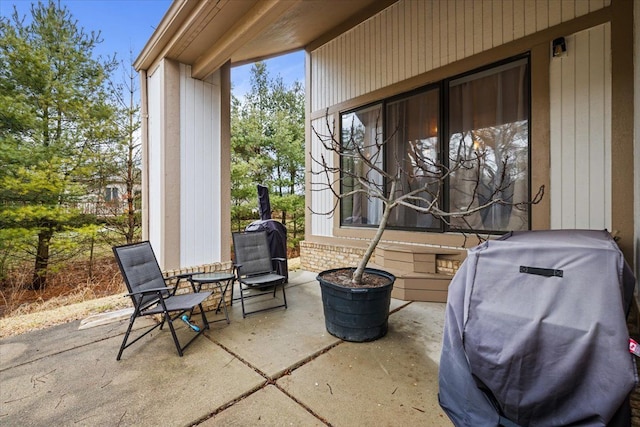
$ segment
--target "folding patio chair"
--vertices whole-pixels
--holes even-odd
[[[209,325],[202,306],[202,302],[211,295],[211,292],[196,292],[196,287],[192,284],[193,293],[175,295],[181,279],[186,278],[190,275],[179,275],[165,278],[161,271],[149,241],[144,242],[113,247],[113,251],[128,290],[134,306],[134,311],[130,318],[129,324],[116,360],[120,360],[122,354],[125,349],[158,327],[162,330],[163,324],[168,323],[178,353],[181,357],[185,348],[207,329]],[[199,307],[203,324],[202,329],[190,323],[191,328],[197,333],[183,346],[180,345],[173,323],[175,319],[181,318],[188,313],[187,317],[181,320],[188,320],[195,307]],[[162,321],[156,324],[132,341],[127,343],[130,334],[134,323],[137,317],[162,314]],[[175,287],[167,287],[167,281],[177,278],[178,282]]]
[[[249,314],[270,310],[282,307],[287,308],[285,288],[286,277],[274,272],[273,261],[281,261],[281,258],[271,258],[266,231],[258,232],[233,233],[234,252],[235,258],[234,267],[236,274],[236,279],[239,285],[240,297],[242,305],[243,317]],[[278,286],[282,289],[283,303],[252,311],[246,311],[245,304],[245,299],[267,294],[271,294],[275,299]]]

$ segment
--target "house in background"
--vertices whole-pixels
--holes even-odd
[[[431,290],[412,288],[422,275],[435,279],[463,257],[466,242],[458,228],[496,234],[510,229],[605,228],[617,234],[623,252],[638,276],[640,233],[640,1],[618,0],[313,0],[213,1],[175,0],[134,64],[142,79],[144,170],[143,181],[144,235],[152,241],[163,269],[176,269],[230,259],[230,67],[300,49],[306,51],[306,127],[307,171],[315,167],[311,158],[320,156],[323,149],[315,131],[327,133],[327,123],[342,129],[353,126],[364,134],[393,138],[387,157],[406,158],[409,147],[418,144],[426,157],[443,161],[457,150],[482,148],[494,159],[483,166],[484,185],[491,190],[491,174],[501,173],[499,159],[510,158],[506,171],[513,183],[511,197],[527,200],[542,185],[546,190],[542,202],[524,211],[495,209],[456,226],[402,208],[395,212],[376,257],[376,264],[407,273],[399,291],[408,299],[442,299],[438,286]],[[303,267],[317,270],[353,262],[373,232],[381,207],[365,198],[343,201],[336,216],[308,214],[301,252]],[[451,178],[443,190],[444,200],[451,208],[470,204],[465,175]],[[327,211],[334,202],[330,192],[311,192],[321,178],[307,174],[306,203],[315,212]],[[380,160],[384,168],[393,163]],[[389,129],[402,129],[391,136]]]
[[[100,218],[113,217],[124,214],[128,210],[127,191],[127,185],[125,181],[118,177],[110,177],[103,185],[98,187],[90,194],[84,196],[78,206],[85,214],[90,214],[95,215]],[[141,208],[141,200],[142,190],[141,185],[136,183],[133,187],[134,201],[134,209],[138,212]],[[135,175],[139,181],[141,171],[137,169]]]

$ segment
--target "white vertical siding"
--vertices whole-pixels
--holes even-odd
[[[611,0],[401,0],[328,43],[311,52],[310,110],[320,112],[334,105],[518,39],[610,5]],[[605,26],[569,38],[569,56],[552,62],[551,100],[552,168],[552,226],[559,227],[610,228],[611,217],[610,164],[610,93],[609,26]],[[313,214],[311,234],[331,236],[333,223],[326,217]],[[329,209],[333,199],[329,192],[311,192],[312,208],[317,211]],[[583,84],[587,92],[576,93],[575,88]],[[312,150],[319,150],[317,142],[312,136]]]
[[[332,154],[324,149],[321,139],[315,133],[322,135],[322,139],[329,135],[325,118],[312,120],[311,145],[310,149],[312,158],[310,166],[311,174],[310,180],[311,190],[311,209],[315,212],[311,217],[311,234],[318,236],[332,236],[333,220],[333,216],[323,214],[330,212],[333,206],[333,197],[331,192],[326,188],[328,182],[325,175],[315,175],[323,169],[312,159],[321,160],[324,155],[329,167],[333,166],[333,159]],[[334,213],[339,216],[339,211]]]
[[[551,228],[574,228],[611,229],[611,76],[610,53],[610,24],[608,23],[565,37],[568,54],[551,60],[550,68],[551,178]],[[581,13],[581,8],[574,13]]]
[[[610,5],[609,0],[401,0],[385,10],[311,53],[311,110],[315,112],[344,101],[462,59]]]
[[[180,164],[181,177],[180,202],[180,225],[180,266],[192,266],[221,261],[221,207],[226,205],[220,200],[221,194],[220,160],[221,153],[220,116],[220,72],[215,73],[211,83],[191,78],[190,66],[180,64],[180,109],[181,149]]]
[[[153,73],[148,76],[148,144],[147,148],[148,158],[147,170],[149,179],[148,182],[148,206],[149,220],[148,237],[159,259],[162,259],[160,253],[162,246],[162,225],[164,217],[162,206],[162,182],[164,150],[161,138],[162,132],[162,111],[161,104],[163,83],[164,63],[162,62]]]

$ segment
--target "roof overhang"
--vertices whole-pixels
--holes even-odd
[[[312,50],[377,13],[398,0],[174,0],[164,17],[134,63],[136,70],[148,70],[161,59],[167,58],[192,66],[192,77],[204,79],[228,61],[235,65],[247,63],[301,49]]]

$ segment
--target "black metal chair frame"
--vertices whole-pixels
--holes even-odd
[[[234,270],[240,293],[240,297],[234,299],[232,287],[231,301],[241,299],[242,310],[244,319],[248,315],[284,307],[286,310],[287,304],[285,287],[286,281],[286,277],[276,273],[273,267],[273,261],[284,261],[284,258],[273,258],[270,256],[267,238],[265,230],[258,232],[247,232],[233,233],[235,263],[234,264]],[[283,299],[283,303],[278,305],[268,307],[252,311],[246,311],[245,304],[245,299],[257,297],[269,294],[275,299],[278,286],[281,286]],[[260,244],[256,251],[251,251],[252,260],[247,260],[245,254],[240,251],[238,242],[246,238],[253,238],[260,240]],[[253,264],[256,260],[255,255],[262,253],[262,257],[257,258],[258,263],[262,264],[263,268],[254,268]]]
[[[129,324],[116,359],[120,360],[124,350],[157,328],[162,329],[166,321],[169,326],[170,331],[179,356],[183,356],[183,351],[199,336],[203,333],[205,329],[209,329],[209,323],[205,315],[202,302],[212,294],[211,292],[198,292],[192,282],[192,293],[175,295],[181,280],[190,278],[190,274],[186,274],[164,277],[157,262],[155,255],[149,242],[143,242],[113,247],[113,251],[129,293],[125,295],[130,297],[134,305],[134,311],[130,317]],[[203,326],[183,347],[179,341],[174,327],[173,321],[188,313],[190,317],[196,307],[198,307],[202,318]],[[134,268],[138,265],[129,266],[122,259],[122,253],[130,250],[146,251],[146,261],[153,270],[152,278],[146,277],[143,283],[133,283],[130,268]],[[131,341],[127,343],[135,321],[138,317],[162,314],[162,320]],[[166,284],[174,279],[178,279],[176,285],[172,287]],[[146,287],[152,283],[157,283],[159,286]],[[160,286],[161,282],[165,286]]]

